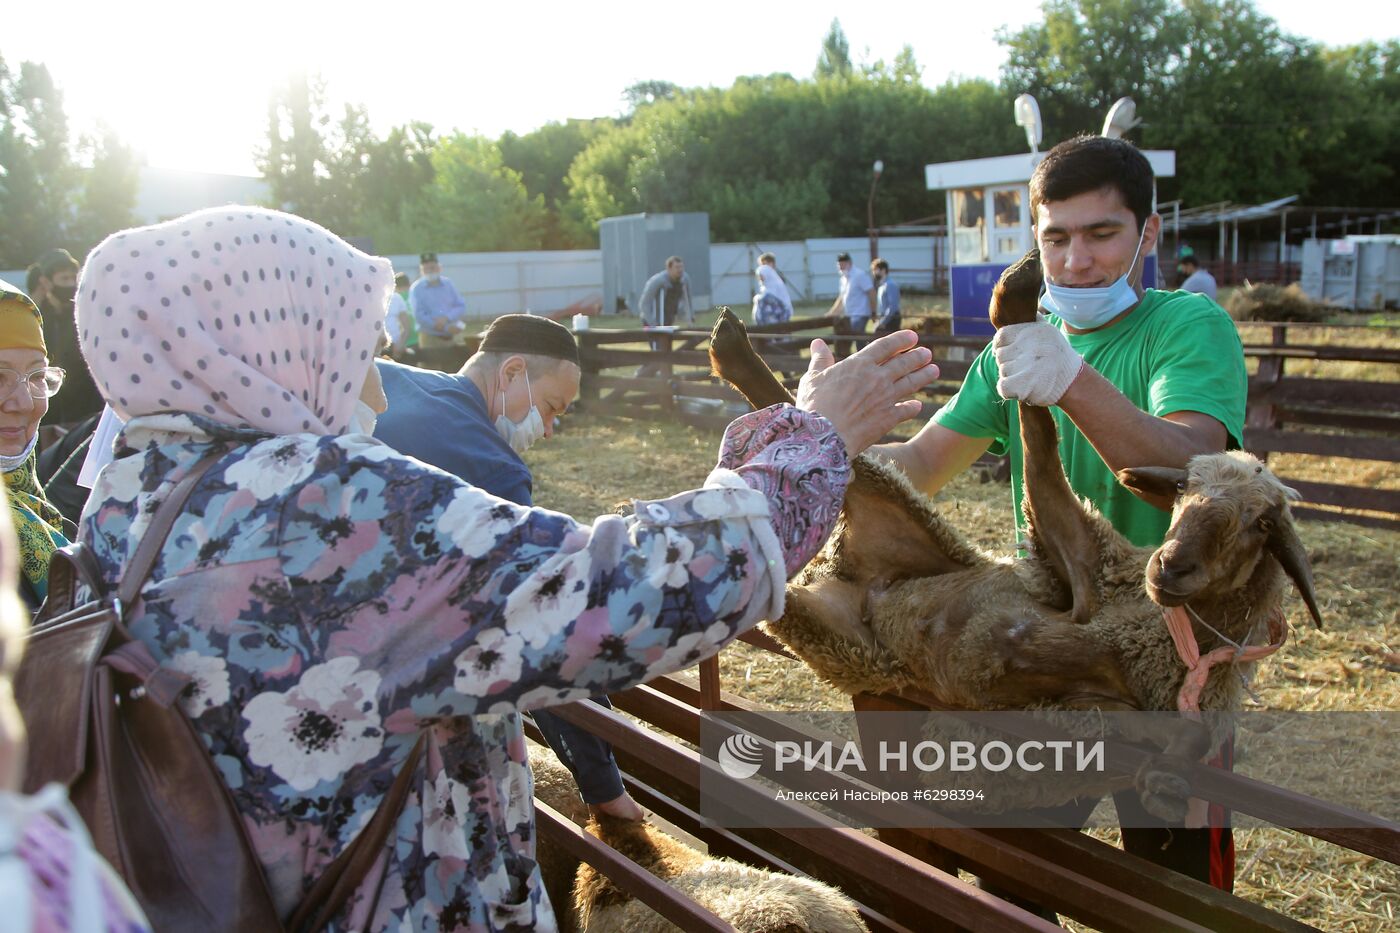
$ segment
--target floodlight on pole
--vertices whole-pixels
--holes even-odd
[[[1037,102],[1031,94],[1023,93],[1016,98],[1014,102],[1015,123],[1024,128],[1029,148],[1033,154],[1038,153],[1038,147],[1043,137],[1043,127]]]
[[[1143,121],[1135,115],[1135,102],[1129,97],[1122,97],[1112,105],[1104,123],[1101,135],[1108,138],[1119,138],[1137,126]]]
[[[868,201],[868,229],[870,256],[872,263],[878,256],[878,234],[875,226],[874,211],[874,202],[876,187],[883,171],[884,167],[883,161],[877,159],[872,165],[872,181]]]

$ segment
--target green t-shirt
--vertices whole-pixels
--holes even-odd
[[[1240,446],[1246,408],[1247,384],[1241,341],[1232,319],[1216,304],[1201,294],[1149,290],[1128,317],[1105,329],[1085,334],[1066,334],[1071,345],[1098,372],[1141,409],[1155,416],[1188,410],[1208,414],[1226,426],[1231,449]],[[1057,406],[1051,408],[1060,434],[1060,455],[1073,490],[1093,503],[1123,535],[1140,547],[1160,544],[1170,524],[1170,514],[1150,506],[1122,487],[1086,438]],[[1018,540],[1025,532],[1022,510],[1023,460],[1016,405],[996,395],[997,367],[990,345],[975,359],[960,390],[933,418],[934,422],[968,437],[993,437],[991,452],[1010,455],[1013,499]],[[1050,322],[1060,325],[1059,319],[1051,314]]]

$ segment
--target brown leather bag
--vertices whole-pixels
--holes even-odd
[[[186,674],[158,665],[144,644],[132,638],[122,622],[132,609],[174,523],[198,481],[221,454],[213,453],[200,460],[159,507],[113,595],[107,592],[91,552],[79,543],[57,551],[51,564],[48,599],[29,635],[13,688],[30,737],[24,789],[30,793],[55,780],[66,787],[97,848],[124,879],[157,932],[319,931],[339,912],[384,849],[409,790],[425,743],[421,735],[370,823],[318,879],[286,924],[276,911],[263,872],[225,782],[177,700],[190,681]],[[86,585],[93,599],[77,604],[78,584]]]

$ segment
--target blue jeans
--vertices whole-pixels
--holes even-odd
[[[624,786],[609,743],[545,710],[532,710],[531,715],[544,736],[546,742],[573,776],[585,803],[595,805],[615,799],[624,793]],[[587,700],[608,709],[613,708],[605,695]]]

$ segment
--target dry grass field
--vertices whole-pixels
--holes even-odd
[[[1395,583],[1400,564],[1400,532],[1358,528],[1344,524],[1309,522],[1301,530],[1313,562],[1326,629],[1319,632],[1308,623],[1301,602],[1291,597],[1288,606],[1293,635],[1286,649],[1259,672],[1255,688],[1265,708],[1295,710],[1400,710],[1400,591]],[[629,498],[661,496],[698,485],[715,461],[718,436],[679,425],[581,415],[567,417],[555,439],[537,445],[527,457],[536,475],[536,503],[586,520]],[[1325,930],[1389,931],[1400,925],[1400,869],[1291,832],[1268,828],[1237,831],[1238,894]],[[737,643],[721,655],[724,688],[773,708],[786,710],[849,709],[849,699],[814,680],[804,666]],[[1005,551],[1010,540],[1011,522],[1008,488],[967,475],[954,482],[938,499],[965,533],[980,546]],[[1350,774],[1356,782],[1374,782],[1394,799],[1397,785],[1393,774]],[[1394,466],[1381,483],[1396,483]],[[1335,476],[1336,466],[1317,467]],[[1097,831],[1108,840],[1116,833]]]

